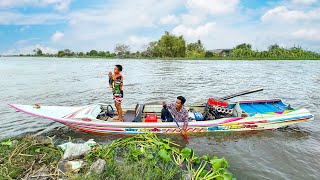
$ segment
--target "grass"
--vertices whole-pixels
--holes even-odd
[[[1,159],[0,172],[0,179],[22,179],[22,178],[35,176],[40,171],[47,171],[53,174],[57,174],[57,163],[61,157],[62,152],[54,146],[52,142],[49,138],[36,137],[29,135],[19,139],[12,141],[9,139],[2,141],[0,145],[0,155]]]

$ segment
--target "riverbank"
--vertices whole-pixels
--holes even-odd
[[[0,179],[18,179],[39,178],[44,177],[54,179],[60,178],[77,179],[170,179],[233,179],[233,175],[226,169],[230,165],[224,158],[212,157],[206,155],[199,157],[194,150],[187,148],[183,148],[168,139],[161,139],[153,134],[148,134],[118,139],[107,145],[96,144],[91,140],[90,145],[87,143],[78,144],[74,143],[67,143],[60,145],[59,149],[52,138],[46,137],[28,135],[21,138],[2,140],[0,143]],[[87,148],[90,149],[83,154],[76,153]],[[68,151],[68,145],[72,150]],[[63,153],[62,149],[66,149]]]
[[[229,57],[231,56],[224,57],[220,57],[200,58],[180,57],[111,57],[91,56],[65,56],[61,57],[53,56],[2,56],[5,57],[37,57],[56,58],[78,58],[80,59],[85,58],[85,59],[89,58],[96,59],[109,59],[107,60],[116,59],[123,59],[142,60],[254,60],[252,61],[259,60],[320,60],[320,57],[316,57],[312,58],[308,57],[271,57],[273,58],[268,57],[264,58],[250,57]]]

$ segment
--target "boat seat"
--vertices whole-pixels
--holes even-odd
[[[133,118],[133,122],[142,122],[142,115],[144,108],[145,105],[143,104],[137,104],[135,110],[135,115],[136,113],[134,120]]]
[[[123,122],[131,122],[135,119],[136,113],[136,111],[134,110],[127,110],[123,118]]]
[[[144,104],[137,104],[135,110],[127,110],[123,118],[123,122],[141,122],[142,120],[142,112],[144,108]]]

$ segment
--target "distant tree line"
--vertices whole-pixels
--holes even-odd
[[[34,55],[29,55],[32,56],[65,57],[90,57],[113,58],[180,58],[201,59],[205,58],[210,59],[218,58],[222,59],[226,58],[237,59],[268,59],[266,58],[275,59],[286,59],[290,58],[313,59],[320,59],[320,54],[315,52],[304,50],[300,47],[285,48],[281,47],[277,44],[271,45],[269,46],[268,50],[264,51],[253,50],[251,44],[244,43],[240,44],[233,48],[227,51],[223,51],[219,52],[214,51],[206,50],[200,40],[187,44],[183,36],[178,36],[165,32],[159,40],[151,42],[147,45],[144,51],[131,52],[129,45],[121,44],[116,45],[113,54],[108,51],[102,51],[92,50],[88,52],[74,52],[69,49],[60,50],[57,54],[44,54],[40,48],[34,50]]]
[[[248,44],[245,43],[238,45],[232,49],[230,56],[236,58],[269,58],[273,59],[275,58],[280,59],[285,58],[283,59],[290,58],[299,58],[306,59],[310,58],[311,59],[315,59],[320,58],[320,54],[315,52],[303,50],[302,47],[296,47],[296,46],[287,49],[279,46],[278,44],[270,45],[266,51],[262,51],[252,50],[252,48],[251,44]]]
[[[88,52],[74,52],[69,49],[60,50],[57,54],[44,54],[42,50],[38,48],[34,50],[33,49],[34,55],[34,56],[38,56],[55,57],[116,57],[116,55],[115,53],[111,53],[108,51],[102,51],[92,50]],[[23,56],[22,54],[21,56]],[[30,56],[32,56],[31,54]]]

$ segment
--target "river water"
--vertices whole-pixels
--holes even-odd
[[[53,136],[57,139],[63,141],[70,137],[78,141],[85,141],[92,138],[101,143],[107,143],[120,137],[111,135],[102,136],[87,134],[69,129],[58,123],[21,113],[8,106],[7,103],[26,104],[77,106],[102,102],[112,104],[112,98],[108,83],[107,72],[112,70],[115,64],[123,64],[124,88],[125,92],[123,106],[135,104],[139,102],[152,104],[159,103],[163,100],[174,101],[179,94],[186,97],[187,103],[204,102],[210,97],[220,97],[255,87],[264,87],[264,91],[235,98],[233,100],[252,99],[281,98],[295,108],[308,108],[315,116],[315,120],[272,131],[268,131],[237,133],[214,133],[189,135],[190,143],[186,145],[180,135],[169,135],[165,136],[180,144],[194,149],[201,155],[205,154],[223,156],[230,162],[230,170],[239,179],[320,179],[320,122],[320,94],[320,61],[250,61],[162,60],[130,60],[108,59],[38,58],[26,58],[0,57],[0,139],[18,136],[27,133],[43,134]]]

